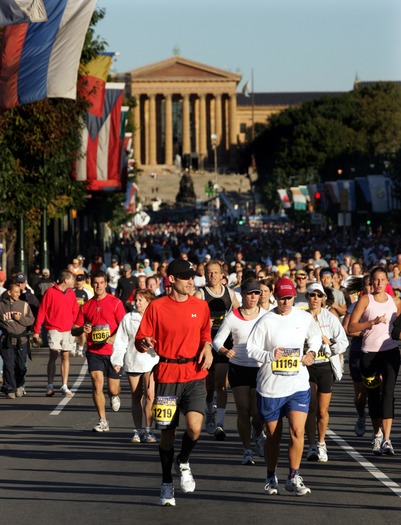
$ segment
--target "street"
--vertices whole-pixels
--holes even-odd
[[[1,451],[0,511],[2,524],[25,525],[34,523],[81,524],[115,523],[121,525],[136,523],[168,523],[216,524],[251,523],[255,525],[275,520],[283,524],[290,524],[397,523],[401,514],[401,424],[399,418],[395,420],[392,439],[396,455],[392,457],[372,456],[370,443],[371,429],[370,421],[364,438],[354,436],[355,412],[353,406],[353,391],[347,368],[344,379],[335,385],[327,443],[329,460],[327,464],[302,462],[300,474],[313,493],[304,497],[297,497],[284,491],[288,467],[286,455],[287,426],[278,471],[280,493],[276,496],[266,496],[263,489],[266,472],[263,458],[256,457],[256,466],[241,466],[242,450],[236,428],[233,398],[230,391],[226,422],[227,439],[220,443],[204,431],[190,459],[197,487],[193,494],[182,494],[175,475],[176,508],[158,507],[161,478],[157,444],[130,444],[132,429],[129,387],[125,377],[122,382],[122,407],[118,413],[107,410],[111,432],[100,434],[91,431],[98,418],[91,398],[91,386],[84,359],[71,357],[70,387],[76,394],[71,398],[64,398],[59,391],[51,398],[45,397],[48,350],[33,350],[33,359],[29,364],[26,387],[27,396],[13,400],[0,397],[1,423],[0,431]],[[396,419],[401,413],[401,388],[399,380],[396,391]],[[178,433],[177,451],[182,433],[182,425]]]

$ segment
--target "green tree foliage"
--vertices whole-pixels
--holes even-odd
[[[394,83],[378,82],[342,95],[324,98],[318,101],[306,103],[296,108],[290,108],[272,117],[264,130],[249,147],[247,155],[254,155],[259,175],[259,183],[263,188],[268,206],[273,207],[278,205],[277,188],[328,180],[335,180],[338,176],[338,169],[342,170],[341,178],[351,178],[355,176],[364,176],[371,171],[370,166],[374,165],[376,174],[385,171],[395,158],[401,158],[400,150],[401,146],[401,87]],[[400,178],[401,172],[394,163],[393,170]]]
[[[78,208],[83,206],[87,192],[84,183],[75,181],[71,176],[74,162],[80,153],[81,135],[83,124],[82,116],[87,107],[87,102],[78,96],[76,101],[65,99],[47,99],[6,111],[0,117],[0,207],[3,223],[7,221],[12,222],[21,217],[26,219],[28,228],[38,224],[40,216],[39,210],[46,206],[50,217],[60,216],[68,209],[72,207]],[[104,15],[104,10],[98,10],[94,13],[81,58],[84,64],[105,48],[105,42],[94,36],[94,26]]]

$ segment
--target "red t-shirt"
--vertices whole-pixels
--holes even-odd
[[[103,342],[116,332],[119,324],[126,313],[124,306],[121,300],[109,294],[107,294],[104,298],[100,299],[92,298],[81,307],[75,323],[77,326],[82,326],[86,323],[92,323],[92,332],[87,335],[87,351],[102,355],[111,355],[113,348],[111,344]]]
[[[159,356],[172,359],[193,357],[199,354],[205,342],[211,342],[210,312],[207,302],[191,296],[184,302],[177,302],[168,295],[150,303],[144,314],[138,331],[136,335],[136,341],[148,336],[156,340],[154,347],[156,352]],[[208,374],[208,370],[202,370],[200,365],[196,361],[182,364],[159,362],[155,372],[155,380],[159,383],[182,383],[204,378]],[[140,348],[139,341],[136,348]]]

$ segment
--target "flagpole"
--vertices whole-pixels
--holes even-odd
[[[251,74],[251,112],[252,132],[252,141],[254,140],[255,136],[255,131],[254,112],[254,74],[253,69],[252,67]]]

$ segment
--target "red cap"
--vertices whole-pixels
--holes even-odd
[[[279,279],[275,285],[274,291],[275,295],[280,298],[287,297],[293,297],[297,296],[294,284],[292,280],[285,277],[284,277],[280,279]]]

